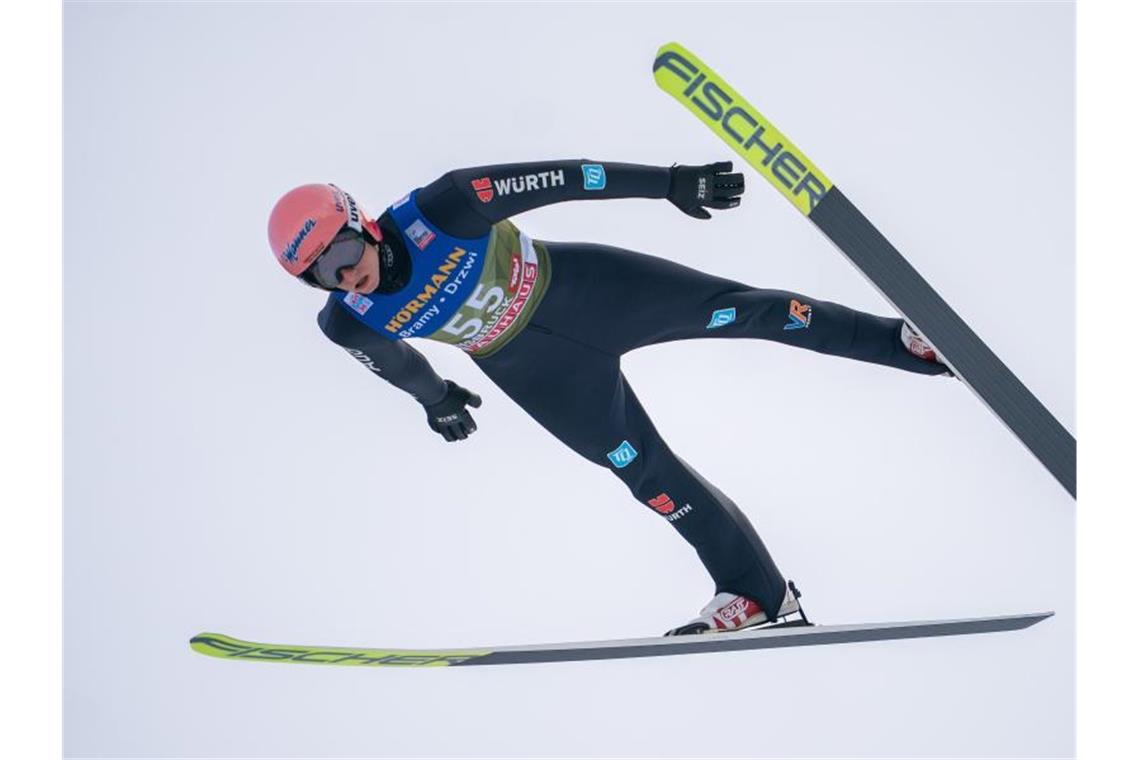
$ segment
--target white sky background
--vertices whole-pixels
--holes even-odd
[[[604,470],[581,460],[534,424],[453,348],[417,342],[440,372],[483,394],[479,434],[457,447],[428,432],[421,409],[322,338],[314,320],[323,298],[280,273],[265,243],[265,218],[277,195],[299,182],[337,181],[374,212],[454,166],[574,156],[659,164],[734,159],[727,147],[653,84],[649,68],[658,45],[675,38],[703,57],[804,149],[901,250],[1056,415],[1073,430],[1073,11],[1068,5],[730,5],[731,49],[705,7],[290,5],[68,5],[65,16],[66,746],[69,756],[622,755],[1066,756],[1073,752],[1073,502],[964,387],[769,344],[714,340],[657,347],[626,357],[626,373],[672,447],[742,505],[821,623],[954,617],[1054,609],[1058,617],[1027,632],[982,637],[622,662],[434,671],[286,668],[211,661],[191,653],[185,641],[201,629],[278,642],[423,647],[651,636],[693,615],[712,590],[691,549]],[[701,224],[662,202],[634,200],[544,208],[516,220],[532,237],[620,244],[761,286],[786,288],[884,314],[890,308],[809,223],[751,171],[743,207]],[[479,482],[516,482],[516,498],[480,498]],[[735,437],[742,417],[756,436]]]

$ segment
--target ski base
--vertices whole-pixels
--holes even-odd
[[[1076,440],[1047,409],[837,187],[833,187],[808,217],[873,285],[942,355],[944,361],[961,381],[1001,420],[1072,496],[1076,498]]]
[[[194,651],[213,657],[232,660],[374,667],[401,666],[425,667],[540,663],[633,658],[924,638],[998,632],[1025,629],[1053,615],[1052,611],[1027,614],[966,619],[842,625],[816,625],[761,629],[743,632],[624,640],[517,646],[432,650],[389,649],[279,645],[245,641],[217,633],[202,633],[192,638],[190,644]]]

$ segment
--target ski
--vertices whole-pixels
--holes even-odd
[[[846,257],[941,356],[953,372],[1033,454],[1075,499],[1076,495],[1076,440],[838,188],[783,134],[701,60],[676,42],[659,48],[653,67],[654,79],[660,87],[683,104],[767,180],[826,235]]]
[[[216,658],[245,661],[369,667],[402,666],[448,666],[525,664],[648,657],[923,638],[1009,631],[1024,629],[1052,616],[1053,611],[1028,614],[955,620],[920,621],[848,625],[812,625],[780,627],[733,633],[536,645],[418,650],[280,645],[245,641],[217,633],[202,633],[189,640],[193,651]]]

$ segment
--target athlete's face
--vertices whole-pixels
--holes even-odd
[[[354,266],[342,268],[339,272],[340,278],[340,288],[346,291],[365,294],[373,292],[380,285],[380,267],[377,246],[370,242],[366,242],[364,252],[360,261]]]

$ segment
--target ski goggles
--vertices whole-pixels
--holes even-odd
[[[305,282],[316,287],[328,290],[336,290],[340,285],[340,269],[354,266],[361,261],[364,253],[366,242],[363,236],[354,230],[346,228],[337,235],[329,246],[314,262],[311,266],[299,275]]]

